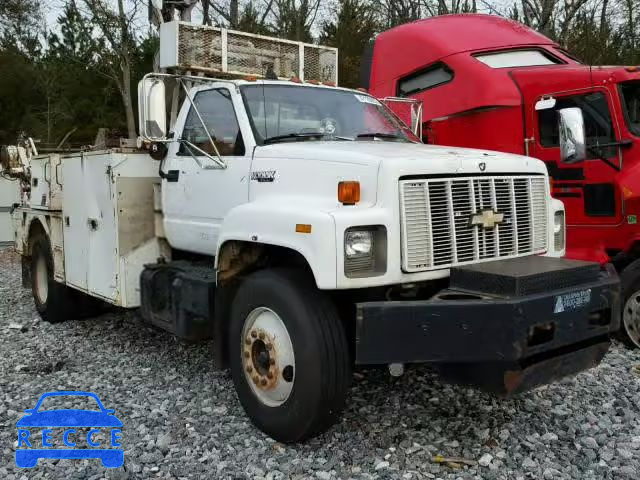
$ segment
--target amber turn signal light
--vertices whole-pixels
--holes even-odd
[[[360,183],[357,181],[341,181],[338,185],[338,199],[342,204],[349,205],[354,205],[360,201]]]

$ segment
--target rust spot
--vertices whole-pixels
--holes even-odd
[[[517,371],[507,370],[504,374],[504,383],[506,390],[506,394],[508,395],[514,392],[520,385],[522,381],[522,371]]]

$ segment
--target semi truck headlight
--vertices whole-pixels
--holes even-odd
[[[345,241],[345,254],[347,258],[362,257],[370,256],[372,252],[373,242],[373,232],[369,230],[352,230],[346,232]]]
[[[383,226],[367,226],[363,227],[353,227],[346,230],[344,238],[344,270],[347,277],[352,278],[367,277],[381,275],[386,272],[386,261],[387,251],[386,228]]]
[[[555,251],[562,251],[565,247],[565,211],[556,211],[554,217],[554,247]]]

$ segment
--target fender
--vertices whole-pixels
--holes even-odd
[[[268,200],[264,198],[259,202],[254,202],[241,205],[231,210],[224,219],[217,245],[215,266],[218,267],[219,252],[224,243],[231,240],[243,241],[289,248],[299,253],[304,257],[313,273],[318,289],[336,289],[336,252],[342,250],[337,248],[335,241],[335,225],[333,217],[328,213],[327,205],[319,206],[301,198],[273,197]],[[295,227],[300,224],[312,226],[310,233],[297,232]]]

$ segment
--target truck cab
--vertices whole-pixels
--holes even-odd
[[[378,35],[365,58],[362,81],[376,97],[391,95],[415,99],[423,102],[423,138],[427,143],[488,149],[532,156],[545,162],[550,176],[552,196],[564,202],[567,216],[567,257],[613,263],[623,276],[626,318],[622,338],[629,346],[640,346],[640,315],[634,299],[640,290],[638,255],[639,230],[637,220],[639,182],[640,140],[637,124],[640,76],[638,67],[605,67],[584,65],[558,44],[519,23],[496,16],[482,15],[450,15],[415,22],[397,27]],[[585,160],[567,165],[561,159],[557,113],[563,108],[580,108],[584,118],[587,152]],[[406,53],[401,56],[390,55],[399,47]]]

